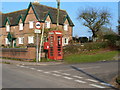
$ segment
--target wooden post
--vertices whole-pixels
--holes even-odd
[[[59,24],[59,20],[60,8],[60,0],[57,0],[57,29],[58,31]]]

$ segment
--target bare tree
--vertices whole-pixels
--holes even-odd
[[[110,19],[111,17],[110,13],[106,10],[101,9],[103,10],[92,9],[94,8],[87,8],[89,9],[84,9],[84,10],[79,12],[78,19],[83,20],[83,25],[87,27],[91,30],[93,34],[93,38],[95,38],[97,36],[96,33],[97,32],[101,29],[101,27],[105,25],[110,23]]]

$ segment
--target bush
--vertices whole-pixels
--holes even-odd
[[[120,36],[113,34],[109,35],[104,35],[104,39],[107,39],[108,45],[112,47],[117,47],[116,44],[117,41],[120,41]]]
[[[107,42],[94,42],[90,43],[85,43],[81,45],[82,44],[73,45],[69,45],[65,47],[64,48],[64,53],[65,55],[70,54],[76,54],[80,53],[84,51],[96,50],[97,49],[104,48],[108,47],[108,46]]]
[[[88,42],[88,38],[86,37],[80,37],[79,39],[81,43],[85,43]]]
[[[78,46],[73,45],[69,45],[65,47],[64,48],[64,54],[70,54],[79,52],[78,47]]]
[[[95,42],[91,43],[88,43],[84,44],[84,48],[88,50],[92,50],[96,49],[105,48],[108,46],[107,42]]]
[[[73,42],[75,43],[79,43],[80,42],[79,38],[75,37],[72,37]]]

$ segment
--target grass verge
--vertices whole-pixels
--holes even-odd
[[[67,56],[64,57],[64,61],[68,63],[80,63],[89,62],[93,62],[105,60],[112,60],[114,56],[115,57],[118,53],[118,51],[108,51],[110,52],[106,52],[94,54],[91,55],[87,54],[75,54],[77,55],[74,54]]]
[[[9,62],[1,62],[4,64],[12,64]]]

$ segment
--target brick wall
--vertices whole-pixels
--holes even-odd
[[[36,58],[36,48],[34,47],[28,47],[26,48],[4,48],[0,49],[1,51],[2,49],[2,54],[0,54],[0,57],[11,58],[19,59],[26,60],[32,60]]]

